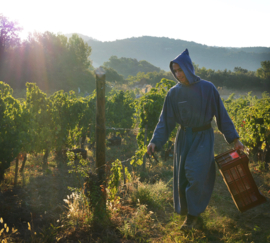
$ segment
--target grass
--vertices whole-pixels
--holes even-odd
[[[161,180],[153,184],[143,183],[139,183],[139,187],[138,188],[131,196],[132,201],[135,205],[137,201],[141,204],[143,204],[147,205],[150,209],[155,210],[164,210],[164,205],[168,204],[166,203],[168,202],[172,202],[172,192],[166,183],[165,183]]]
[[[42,155],[30,155],[25,168],[24,174],[19,175],[17,186],[14,186],[14,163],[12,163],[10,169],[6,171],[5,179],[0,186],[0,218],[4,219],[0,223],[0,240],[7,240],[7,242],[111,242],[255,242],[270,242],[270,231],[269,227],[270,215],[269,209],[270,189],[270,173],[259,169],[260,164],[251,161],[250,169],[260,190],[269,199],[266,203],[242,213],[237,210],[218,170],[216,172],[216,183],[211,200],[205,211],[201,216],[203,224],[202,229],[192,231],[184,235],[179,229],[185,218],[174,213],[172,193],[172,178],[173,174],[172,159],[165,161],[158,155],[159,163],[152,164],[148,159],[145,172],[138,168],[129,167],[132,175],[132,180],[128,181],[126,186],[120,185],[118,196],[114,203],[107,206],[110,218],[104,225],[93,225],[91,220],[93,215],[85,202],[85,198],[80,191],[72,193],[67,187],[79,187],[78,178],[73,173],[68,173],[67,168],[57,168],[53,153],[48,160],[48,170],[41,169]],[[122,145],[117,147],[107,147],[106,155],[107,161],[111,162],[117,159],[124,160],[132,156],[137,147],[134,133],[123,135]],[[231,147],[225,143],[221,134],[215,129],[215,154],[219,154]],[[88,150],[88,157],[87,170],[94,167],[95,159],[95,152]],[[5,232],[9,226],[9,232]]]

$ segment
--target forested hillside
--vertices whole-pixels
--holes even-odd
[[[202,79],[210,81],[217,87],[225,87],[235,91],[247,91],[245,92],[254,91],[270,91],[270,61],[261,62],[261,67],[255,71],[250,71],[236,66],[233,71],[221,70],[206,69],[205,67],[200,68],[198,65],[194,64],[196,75],[200,76]],[[150,85],[154,86],[164,78],[172,80],[175,80],[171,72],[166,72],[163,70],[158,70],[156,67],[145,61],[137,61],[136,59],[128,58],[119,58],[112,56],[109,61],[103,64],[110,67],[105,67],[107,72],[106,76],[106,80],[110,82],[116,81],[119,84],[126,84],[130,89],[141,86]],[[123,75],[128,76],[126,79],[123,79]],[[141,65],[141,63],[146,63],[145,65]],[[118,73],[124,74],[120,76]]]
[[[58,90],[70,91],[69,90],[92,92],[95,88],[93,69],[98,62],[105,68],[108,87],[114,87],[115,80],[118,85],[126,85],[126,88],[133,88],[139,85],[150,85],[154,86],[163,78],[174,79],[168,69],[168,64],[173,58],[187,47],[195,66],[196,74],[202,78],[213,82],[216,86],[249,91],[253,90],[270,91],[270,55],[269,48],[260,47],[256,48],[219,48],[209,47],[190,42],[165,38],[148,37],[134,38],[103,43],[86,36],[75,34],[62,35],[49,32],[30,34],[27,40],[20,40],[18,34],[22,29],[14,22],[10,21],[2,15],[1,19],[2,27],[0,42],[0,80],[10,85],[16,92],[24,89],[27,82],[36,83],[39,88],[47,93],[52,93]],[[165,62],[167,67],[160,68]],[[253,63],[257,63],[255,70]],[[6,29],[9,24],[12,28]],[[252,64],[248,67],[247,63]]]
[[[264,47],[235,48],[212,47],[192,42],[167,38],[143,36],[145,37],[132,38],[107,42],[103,42],[95,40],[87,40],[88,45],[92,47],[92,52],[91,57],[94,66],[98,66],[109,60],[111,56],[134,58],[141,60],[145,60],[166,71],[169,71],[169,62],[182,52],[185,48],[189,49],[192,61],[201,67],[206,67],[207,69],[222,70],[226,69],[232,71],[236,67],[241,67],[253,71],[257,70],[259,68],[262,61],[270,60],[270,48]]]
[[[125,58],[123,57],[119,58],[115,56],[111,56],[113,57],[110,57],[109,61],[104,63],[104,67],[111,68],[115,70],[126,78],[131,75],[132,76],[134,76],[138,74],[136,73],[142,72],[146,73],[151,72],[157,72],[161,71],[161,70],[150,63],[144,60],[138,61],[137,59],[129,58]]]

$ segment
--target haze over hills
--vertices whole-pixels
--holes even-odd
[[[214,47],[204,45],[193,42],[185,41],[177,39],[172,39],[164,37],[154,37],[146,36],[119,40],[108,42],[102,42],[86,36],[80,35],[92,48],[91,56],[90,57],[95,67],[102,65],[112,56],[134,58],[138,60],[145,60],[166,71],[169,71],[169,62],[179,54],[186,48],[188,48],[192,61],[200,67],[206,67],[207,69],[222,70],[228,69],[233,71],[234,67],[240,67],[248,70],[255,71],[261,67],[261,61],[270,60],[270,48],[264,47],[236,48]]]
[[[263,61],[270,60],[270,48],[266,47],[247,47],[239,48],[213,47],[178,39],[172,39],[165,37],[149,37],[151,36],[136,37],[108,42],[103,42],[81,34],[77,34],[91,46],[92,50],[90,58],[93,62],[94,67],[97,67],[108,61],[111,56],[134,58],[138,60],[145,60],[158,67],[166,71],[169,71],[169,62],[184,50],[188,48],[192,61],[200,67],[205,67],[208,69],[221,70],[225,70],[225,69],[233,71],[234,67],[240,67],[251,71],[255,71],[261,67],[261,62]],[[73,34],[66,34],[67,38]]]

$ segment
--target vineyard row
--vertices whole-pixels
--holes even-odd
[[[10,162],[16,158],[19,153],[43,153],[44,157],[43,161],[45,166],[47,163],[47,157],[50,151],[54,151],[60,162],[64,151],[82,146],[88,137],[93,145],[95,139],[95,133],[96,95],[95,90],[90,96],[84,97],[78,97],[73,90],[68,93],[58,91],[48,97],[33,83],[26,83],[26,99],[16,99],[12,96],[13,90],[5,82],[0,82],[0,182],[3,178],[4,172],[10,166]],[[155,87],[138,99],[132,91],[122,91],[112,90],[106,97],[105,114],[106,112],[106,126],[111,127],[116,129],[108,129],[107,132],[122,134],[127,131],[119,128],[124,128],[129,129],[138,128],[137,142],[140,149],[145,149],[145,145],[149,142],[159,117],[167,91],[176,83],[167,79],[162,79]],[[241,140],[251,153],[257,155],[258,160],[267,160],[270,156],[269,152],[270,136],[270,99],[268,93],[263,93],[261,100],[249,93],[248,95],[235,99],[233,93],[228,99],[223,101],[226,108],[235,125],[240,136]],[[169,140],[173,140],[176,133],[176,128],[172,133]],[[169,146],[168,143],[164,147]]]

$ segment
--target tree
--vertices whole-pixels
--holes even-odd
[[[163,78],[168,79],[174,79],[173,74],[172,76],[171,72],[166,72],[162,71],[158,72],[154,71],[156,72],[147,72],[149,73],[140,72],[135,76],[130,76],[126,79],[129,83],[129,85],[141,85],[150,84],[150,85],[154,86],[162,80]]]
[[[239,73],[244,73],[242,74],[248,73],[248,70],[246,69],[244,69],[240,67],[235,67],[234,70],[234,72]]]
[[[29,35],[27,39],[20,45],[9,50],[6,56],[6,60],[3,64],[2,75],[2,80],[9,84],[13,89],[20,89],[24,88],[27,82],[36,83],[41,90],[46,92],[50,91],[54,91],[62,89],[65,91],[74,90],[78,90],[78,86],[82,90],[92,91],[95,87],[95,79],[93,74],[89,69],[91,62],[88,58],[92,49],[77,35],[73,35],[69,40],[66,36],[59,34],[48,32],[40,33],[35,32]]]
[[[262,61],[261,64],[261,68],[257,69],[257,76],[263,79],[270,79],[270,61]]]
[[[106,73],[106,81],[112,82],[116,81],[120,83],[123,83],[124,81],[124,76],[120,74],[115,70],[111,68],[107,67],[102,67],[105,69]]]
[[[19,33],[22,29],[23,28],[19,27],[17,22],[15,21],[11,21],[6,17],[2,14],[0,14],[0,68],[3,61],[4,55],[5,52],[7,48],[15,46],[19,44],[20,44],[20,39],[18,36],[18,31]]]
[[[91,63],[91,62],[88,57],[90,56],[91,52],[91,48],[87,43],[83,41],[84,40],[77,35],[78,34],[73,34],[69,39],[68,44],[70,59],[70,60],[74,66],[75,69],[79,71],[83,71],[90,67]]]
[[[133,76],[137,75],[137,73],[142,72],[146,73],[151,72],[159,72],[160,70],[161,69],[144,60],[139,61],[136,59],[123,57],[119,58],[116,56],[111,56],[108,62],[104,62],[104,66],[108,68],[111,68],[115,70],[126,78],[130,75]]]

